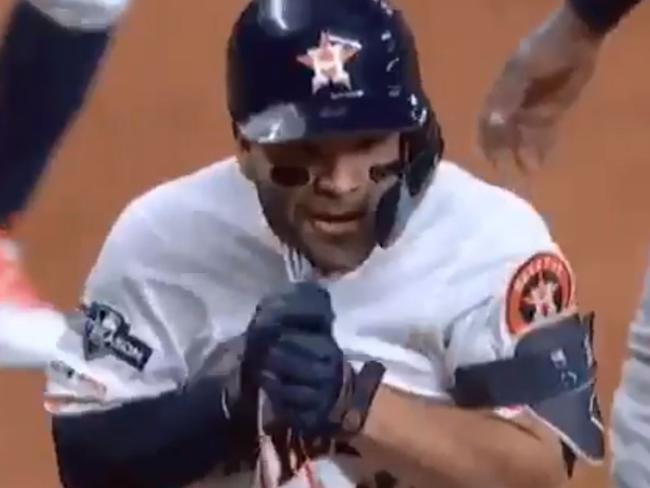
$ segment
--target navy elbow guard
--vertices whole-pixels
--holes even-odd
[[[6,220],[13,214],[23,210],[64,132],[82,106],[95,73],[111,39],[111,30],[87,32],[63,27],[26,2],[20,0],[12,10],[0,50],[0,221]]]
[[[585,23],[597,34],[603,35],[616,27],[622,18],[634,8],[641,0],[567,0],[572,8]]]
[[[595,388],[596,376],[596,362],[593,355],[593,313],[582,320],[577,314],[552,324],[534,328],[520,339],[516,346],[514,357],[459,368],[455,373],[455,385],[451,395],[458,406],[470,408],[481,408],[527,406],[539,418],[559,435],[563,443],[576,454],[590,462],[600,463],[604,456],[603,426]]]

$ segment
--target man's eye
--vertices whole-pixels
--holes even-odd
[[[386,164],[380,164],[370,167],[369,171],[369,175],[372,181],[379,182],[389,177],[398,176],[398,177],[402,175],[404,164],[401,160],[396,160]]]
[[[300,153],[303,157],[313,159],[317,158],[321,156],[321,152],[320,148],[316,144],[305,142],[299,146]]]
[[[271,168],[271,178],[274,183],[281,186],[290,187],[302,186],[308,184],[310,180],[310,173],[307,168],[299,166],[288,166],[276,165]]]
[[[367,150],[371,148],[380,142],[380,139],[376,137],[368,137],[360,140],[359,141],[356,145],[355,149],[359,151],[363,151]]]

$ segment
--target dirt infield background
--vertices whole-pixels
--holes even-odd
[[[113,219],[128,199],[152,185],[227,155],[232,148],[222,90],[224,45],[231,23],[244,1],[226,0],[134,0],[135,6],[124,25],[89,106],[68,137],[38,195],[22,230],[30,267],[44,294],[62,307],[74,307],[81,284]],[[597,342],[605,415],[618,379],[627,327],[637,300],[650,239],[650,195],[647,191],[650,169],[650,69],[642,66],[650,41],[650,5],[643,6],[609,41],[597,76],[578,109],[571,114],[553,157],[554,165],[522,188],[545,215],[576,269],[583,308],[599,312]],[[428,88],[443,124],[448,144],[448,156],[491,180],[495,175],[475,150],[474,118],[483,94],[517,40],[557,4],[550,0],[401,0],[416,30]],[[0,374],[0,487],[57,487],[47,419],[41,408],[42,379],[38,374]],[[605,470],[582,470],[572,487],[606,487]],[[10,4],[9,0],[0,1],[2,19]]]

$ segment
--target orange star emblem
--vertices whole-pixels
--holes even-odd
[[[360,46],[351,43],[335,41],[329,33],[322,32],[318,46],[310,49],[304,54],[297,57],[298,62],[310,68],[314,71],[314,75],[312,79],[312,90],[314,94],[322,88],[331,84],[345,87],[351,90],[351,81],[349,73],[345,69],[346,63],[360,51]]]

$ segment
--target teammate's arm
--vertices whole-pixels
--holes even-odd
[[[624,16],[639,4],[641,0],[567,0],[533,31],[521,40],[518,47],[505,63],[498,77],[488,91],[478,118],[478,141],[486,157],[492,162],[512,160],[522,169],[527,170],[536,168],[545,161],[557,138],[560,122],[568,111],[577,101],[593,77],[604,40],[620,23]]]
[[[18,0],[10,12],[0,51],[0,223],[6,225],[11,216],[23,210],[64,132],[71,124],[87,97],[101,61],[110,44],[114,27],[128,5],[128,0],[85,0],[81,1],[59,0]]]

